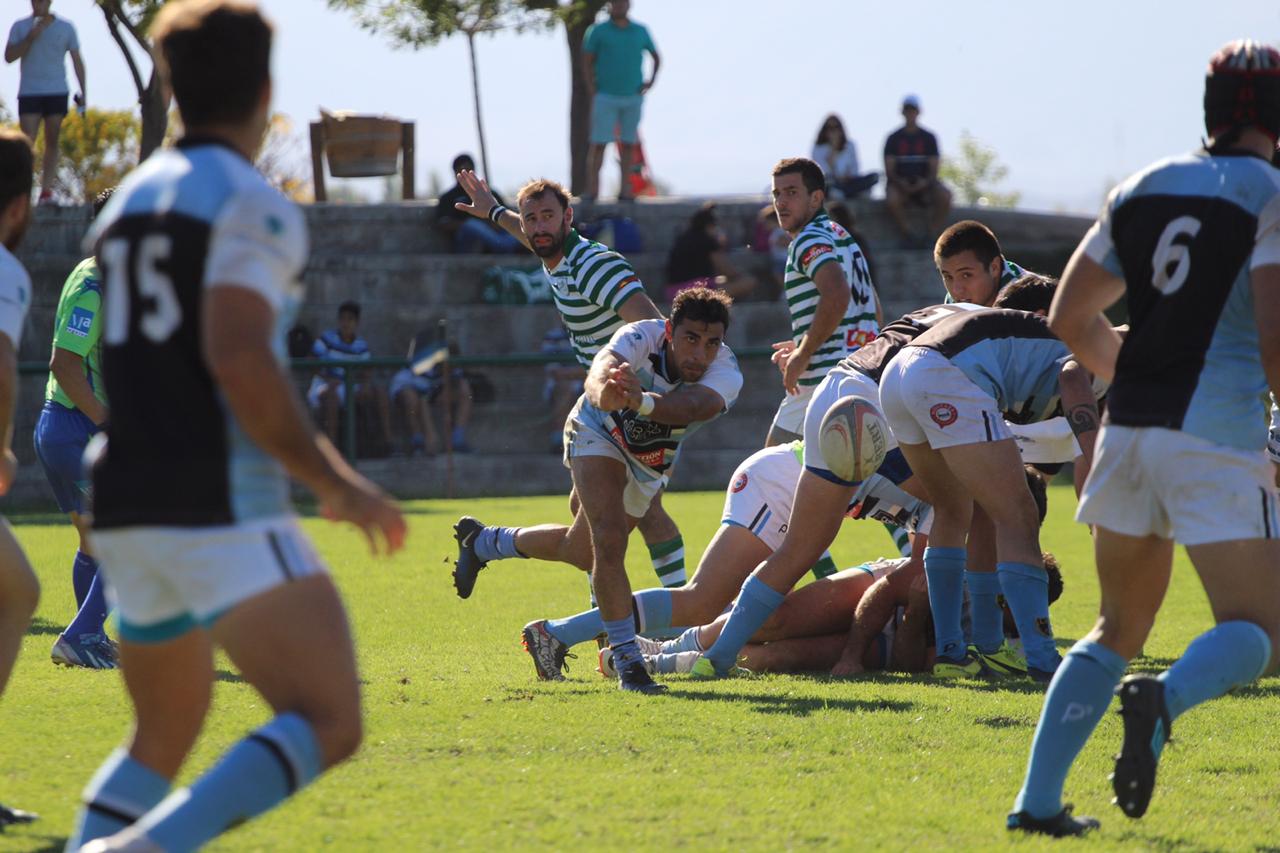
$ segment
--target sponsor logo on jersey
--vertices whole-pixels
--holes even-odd
[[[656,469],[662,466],[665,462],[665,453],[663,449],[659,448],[651,451],[643,452],[633,452],[633,456],[640,462],[647,467]]]
[[[849,329],[846,333],[846,349],[852,351],[860,348],[875,339],[877,335],[875,332],[863,329]]]
[[[748,485],[748,474],[745,472],[741,472],[732,484],[731,489],[733,493],[739,493]]]
[[[930,408],[930,418],[941,428],[945,428],[955,422],[958,417],[958,412],[954,405],[947,403],[939,403]]]
[[[91,328],[95,313],[83,308],[78,307],[74,308],[67,322],[66,331],[71,334],[81,337],[87,337]]]
[[[825,254],[833,252],[834,248],[829,244],[817,244],[805,251],[801,258],[801,266],[806,268],[810,266],[813,261]]]

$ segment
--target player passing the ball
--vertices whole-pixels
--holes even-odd
[[[112,414],[93,466],[93,540],[118,609],[122,669],[137,721],[124,747],[111,754],[88,784],[68,849],[190,851],[278,804],[357,750],[362,736],[359,684],[352,641],[340,595],[291,512],[289,476],[313,490],[326,516],[359,526],[375,550],[396,551],[406,530],[400,511],[379,489],[348,467],[307,416],[285,366],[284,339],[300,299],[307,243],[304,216],[251,166],[270,117],[272,27],[247,0],[182,0],[164,5],[151,28],[159,67],[175,97],[186,135],[147,160],[122,185],[88,234],[106,283],[103,372]],[[275,714],[187,787],[170,792],[171,783],[200,732],[211,701],[215,645],[220,647]]]
[[[1280,51],[1243,39],[1226,45],[1209,62],[1204,93],[1206,148],[1155,163],[1118,185],[1067,266],[1049,321],[1085,367],[1112,380],[1106,415],[1076,518],[1093,526],[1101,598],[1100,617],[1093,630],[1070,650],[1048,689],[1023,785],[1006,823],[1009,829],[1059,836],[1081,834],[1099,825],[1095,819],[1074,817],[1061,798],[1068,771],[1109,705],[1113,692],[1119,696],[1124,733],[1112,780],[1116,803],[1129,818],[1146,813],[1172,723],[1188,710],[1272,671],[1280,632],[1280,528],[1273,477],[1266,456],[1265,391],[1280,392],[1280,174],[1269,163],[1280,135]],[[1183,544],[1209,599],[1216,626],[1193,640],[1178,660],[1161,675],[1122,675],[1146,640],[1169,584],[1174,543]],[[1132,327],[1122,342],[1101,312],[1124,297]]]

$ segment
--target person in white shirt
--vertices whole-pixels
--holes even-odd
[[[842,120],[835,114],[829,114],[820,128],[812,150],[812,159],[820,165],[827,179],[829,194],[834,193],[837,197],[854,198],[870,190],[878,182],[878,173],[861,174],[855,144],[847,136]]]

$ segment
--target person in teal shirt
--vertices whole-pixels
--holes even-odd
[[[88,544],[90,481],[82,460],[86,445],[106,422],[107,410],[100,370],[102,286],[95,257],[80,261],[65,281],[57,308],[45,402],[34,431],[35,448],[61,510],[68,515],[79,534],[79,547],[74,557],[72,576],[78,610],[76,617],[57,639],[50,654],[55,664],[106,670],[116,666],[116,650],[103,629],[108,610],[97,562]],[[95,213],[103,207],[109,197],[109,191],[95,200]]]
[[[660,64],[660,57],[647,28],[629,19],[630,0],[613,0],[609,4],[609,19],[590,27],[585,36],[583,47],[583,72],[592,100],[589,158],[585,201],[595,201],[599,187],[599,172],[603,162],[605,146],[618,139],[621,170],[619,201],[630,201],[632,197],[627,188],[636,145],[644,95],[653,86]],[[653,59],[652,73],[646,82],[643,76],[643,56],[647,51]]]

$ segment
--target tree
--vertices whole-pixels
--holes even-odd
[[[576,194],[582,193],[586,186],[590,123],[591,100],[582,68],[582,49],[587,31],[607,0],[574,0],[558,10],[558,15],[564,23],[570,61],[571,77],[570,122],[569,132],[570,142],[570,177],[571,191]]]
[[[55,187],[62,196],[77,203],[88,203],[102,191],[119,183],[138,163],[137,143],[140,133],[139,119],[129,110],[101,110],[89,108],[83,117],[73,111],[63,121],[59,138],[60,157]],[[42,161],[46,135],[41,133],[35,146],[36,183],[41,181]]]
[[[310,157],[294,130],[294,124],[288,116],[282,113],[273,113],[256,160],[257,168],[271,184],[287,197],[296,202],[309,202],[313,200],[313,190],[310,177]]]
[[[959,159],[944,158],[939,170],[939,177],[955,188],[956,195],[963,204],[1000,207],[1016,207],[1021,197],[1019,192],[998,193],[995,188],[1006,178],[1008,170],[999,160],[995,150],[979,141],[966,130],[961,131]]]
[[[520,30],[551,23],[545,12],[547,3],[536,0],[328,0],[329,7],[347,11],[354,15],[360,28],[386,35],[395,47],[423,48],[459,33],[466,37],[469,51],[475,116],[484,178],[492,180],[482,119],[475,41],[477,35],[508,29]]]
[[[141,121],[139,160],[144,159],[164,142],[168,121],[168,108],[169,98],[159,77],[152,53],[152,46],[147,34],[154,17],[165,0],[95,0],[106,21],[109,32],[119,47],[128,67],[138,95]],[[142,50],[151,66],[145,83],[134,50]]]

